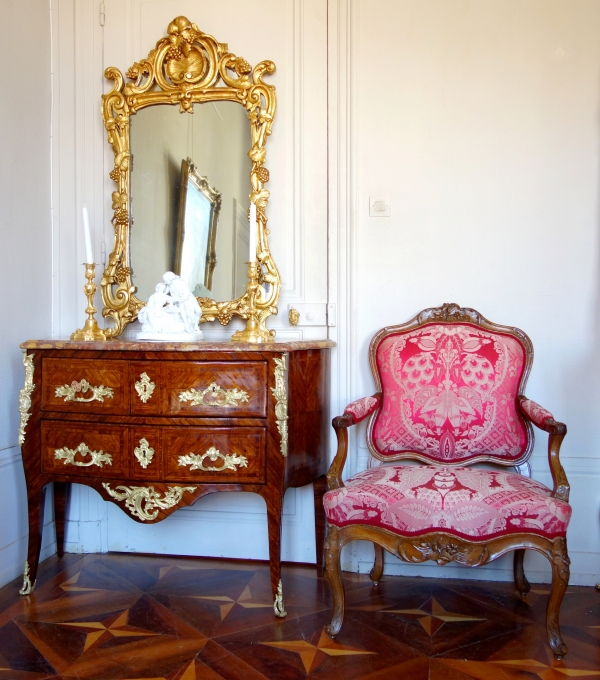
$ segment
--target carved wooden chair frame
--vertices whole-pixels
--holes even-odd
[[[404,537],[381,528],[364,525],[353,525],[340,528],[330,524],[325,543],[326,574],[332,588],[334,600],[333,617],[326,631],[333,637],[341,630],[344,614],[344,592],[340,567],[341,548],[350,541],[365,540],[373,542],[375,549],[375,561],[370,576],[375,585],[381,580],[384,566],[384,550],[408,562],[417,563],[432,560],[442,565],[452,562],[471,567],[485,564],[513,550],[515,585],[523,598],[530,589],[523,567],[525,549],[534,550],[546,556],[552,566],[552,584],[547,609],[547,631],[549,643],[556,658],[561,659],[568,651],[562,639],[559,626],[559,608],[569,581],[569,559],[565,537],[548,538],[525,533],[497,537],[486,541],[469,541],[442,531],[437,531],[414,537]],[[486,455],[471,459],[468,464],[484,461],[517,467],[526,464],[533,447],[532,422],[549,434],[548,454],[553,483],[552,497],[565,501],[569,499],[569,484],[559,458],[560,447],[567,431],[566,425],[547,416],[542,422],[533,422],[523,405],[524,401],[533,404],[523,394],[533,359],[533,348],[528,337],[518,329],[492,323],[474,310],[444,303],[443,307],[427,309],[405,324],[384,328],[376,334],[371,342],[369,353],[371,367],[377,386],[376,396],[381,404],[382,388],[375,357],[377,346],[387,335],[411,330],[428,323],[466,323],[491,331],[509,334],[517,338],[525,349],[525,364],[518,392],[518,408],[526,423],[528,442],[525,453],[520,460],[510,462]],[[333,419],[333,426],[337,436],[338,446],[336,455],[327,475],[328,490],[343,488],[342,473],[348,451],[348,429],[355,422],[350,414],[344,414]],[[429,459],[418,453],[403,453],[382,457],[375,448],[372,439],[372,428],[378,408],[371,415],[368,430],[368,443],[371,453],[380,460],[391,461],[414,459],[431,463]]]

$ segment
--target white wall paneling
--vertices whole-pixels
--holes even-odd
[[[50,4],[41,0],[6,0],[0,4],[0,24],[9,28],[0,46],[0,57],[3,68],[3,95],[0,99],[0,128],[3,132],[0,160],[0,285],[4,292],[0,300],[0,502],[0,587],[23,572],[28,537],[26,490],[18,438],[19,417],[18,396],[24,382],[24,372],[19,344],[29,338],[50,337],[52,312],[51,277],[51,89]],[[41,556],[46,557],[55,550],[53,532],[47,530]],[[46,524],[51,521],[51,514],[46,513]]]
[[[184,14],[252,63],[273,58],[279,108],[268,148],[270,241],[283,278],[282,313],[269,322],[281,339],[325,337],[326,327],[288,327],[287,310],[291,303],[337,303],[337,325],[329,331],[334,340],[331,415],[339,414],[348,401],[373,391],[366,350],[376,329],[409,319],[422,308],[452,301],[477,308],[492,320],[521,327],[532,337],[537,355],[527,393],[569,424],[562,457],[572,484],[573,519],[569,533],[573,583],[595,583],[600,562],[600,456],[594,426],[600,414],[598,232],[599,190],[600,10],[597,0],[486,0],[260,0],[250,5],[234,0],[206,4],[195,0],[105,0],[106,25],[99,25],[99,0],[52,0],[52,75],[39,66],[49,62],[48,4],[31,0],[3,2],[5,25],[21,25],[10,17],[27,2],[28,58],[40,83],[34,88],[18,76],[24,67],[8,69],[18,96],[4,99],[0,109],[7,130],[18,130],[3,146],[0,214],[5,248],[0,252],[2,277],[12,295],[3,297],[5,323],[0,336],[0,464],[6,472],[2,482],[25,512],[13,405],[23,380],[17,344],[28,336],[65,337],[83,321],[81,207],[85,201],[91,213],[97,259],[102,241],[112,245],[109,169],[113,166],[99,111],[100,97],[110,86],[102,76],[107,64],[124,69],[149,51],[174,16]],[[266,557],[266,533],[261,499],[233,495],[213,496],[153,527],[137,526],[84,487],[75,487],[67,536],[68,550],[145,549],[154,542],[167,552],[178,552],[184,534],[200,526],[197,553]],[[284,559],[313,559],[312,506],[307,489],[285,498]],[[506,559],[479,570],[404,564],[388,559],[388,572],[483,578],[510,578]],[[25,545],[23,516],[0,531],[0,556],[11,554],[6,579],[13,573]],[[355,543],[344,552],[345,567],[368,571],[373,548]],[[365,467],[364,426],[352,433],[348,474]],[[535,478],[548,481],[545,436],[538,436],[532,461]],[[390,195],[391,217],[369,218],[368,197]],[[249,538],[245,545],[219,544],[217,537],[225,525]],[[550,568],[541,560],[529,559],[528,567],[534,579],[547,580]],[[8,64],[24,40],[14,32],[4,48]],[[50,82],[52,86],[52,193],[49,187]],[[233,328],[207,328],[207,337],[227,339]],[[14,320],[15,295],[27,313]]]
[[[367,356],[368,344],[376,329],[408,320],[421,309],[451,301],[476,308],[491,320],[521,327],[531,336],[537,353],[527,393],[569,425],[561,456],[572,485],[573,518],[569,531],[572,583],[591,584],[599,580],[600,546],[598,477],[600,465],[596,427],[600,410],[598,338],[600,305],[598,280],[600,43],[597,37],[600,3],[586,0],[574,4],[565,0],[424,0],[331,0],[329,4],[330,227],[333,240],[330,273],[340,307],[337,413],[350,400],[374,392]],[[477,570],[402,564],[389,557],[387,572],[482,578],[509,578],[510,563],[505,560]],[[353,543],[346,554],[346,566],[368,571],[372,563],[372,547]],[[349,472],[364,468],[368,460],[363,427],[358,427],[352,442]],[[532,464],[535,477],[549,483],[545,434],[538,433]],[[390,195],[391,217],[369,218],[368,196]],[[533,578],[547,581],[551,571],[543,560],[529,560]]]

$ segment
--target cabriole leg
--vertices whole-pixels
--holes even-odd
[[[27,559],[25,563],[23,579],[23,585],[19,592],[20,595],[28,595],[32,593],[35,587],[42,539],[46,487],[44,486],[39,491],[28,493],[28,513],[29,535]]]
[[[552,565],[552,586],[547,608],[547,631],[549,642],[556,659],[562,659],[568,650],[562,639],[559,623],[559,614],[560,606],[568,585],[570,573],[570,561],[567,550],[566,538],[557,538],[553,540],[552,552],[548,556]]]
[[[334,638],[339,632],[343,623],[344,611],[344,588],[341,574],[340,559],[341,547],[339,537],[339,529],[331,524],[328,528],[327,537],[325,543],[325,564],[326,576],[332,589],[333,597],[333,615],[330,623],[326,628],[327,633]]]
[[[267,505],[268,531],[269,545],[270,575],[272,591],[274,599],[274,609],[275,615],[282,618],[287,616],[283,602],[281,575],[281,524],[282,516],[283,496],[279,494],[275,494],[265,498]]]
[[[521,596],[525,597],[530,590],[530,585],[524,573],[524,563],[525,549],[519,549],[514,552],[514,576],[515,584]]]
[[[384,568],[384,550],[379,544],[373,543],[374,547],[375,555],[374,565],[370,573],[370,577],[374,584],[377,586],[382,577]]]

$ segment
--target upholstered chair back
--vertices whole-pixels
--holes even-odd
[[[408,324],[383,329],[373,339],[370,350],[371,366],[378,386],[380,406],[371,418],[368,431],[368,444],[372,454],[383,461],[415,458],[433,464],[467,464],[479,461],[486,461],[507,465],[522,464],[530,456],[534,434],[519,412],[517,398],[523,393],[532,362],[533,352],[530,339],[520,330],[491,323],[472,310],[446,305],[440,309],[426,310]]]

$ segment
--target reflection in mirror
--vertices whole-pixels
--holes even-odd
[[[205,297],[212,298],[212,275],[217,262],[215,249],[216,243],[218,220],[221,206],[221,193],[209,185],[208,178],[198,175],[193,161],[189,158],[182,161],[175,255],[174,272],[184,280],[195,297]]]
[[[131,181],[131,222],[130,239],[131,265],[138,298],[147,301],[165,271],[181,271],[195,295],[220,300],[231,300],[243,295],[247,281],[245,262],[248,258],[248,222],[247,211],[249,203],[251,162],[247,155],[251,145],[249,121],[244,107],[235,102],[223,101],[195,104],[192,115],[181,114],[177,106],[161,105],[144,108],[130,119],[130,138],[132,158]],[[193,172],[189,171],[188,158],[193,162]],[[220,210],[216,209],[220,193]]]

